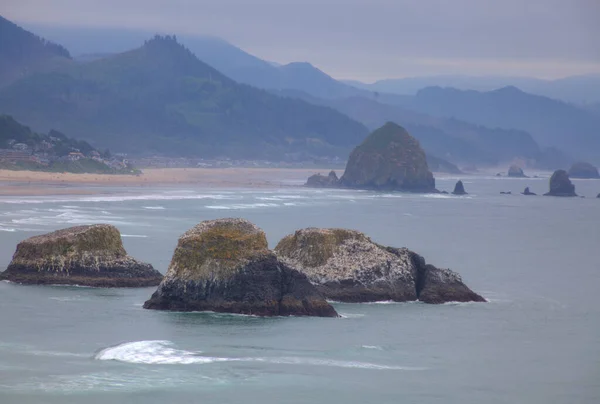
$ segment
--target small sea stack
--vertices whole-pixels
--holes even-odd
[[[513,193],[510,191],[500,191],[500,194],[506,195],[510,195]]]
[[[576,197],[575,188],[574,184],[572,184],[566,171],[564,170],[556,170],[551,177],[549,183],[550,191],[543,196],[575,197]]]
[[[326,298],[344,302],[369,302],[390,300],[400,302],[419,300],[426,303],[442,303],[452,301],[472,301],[481,302],[486,300],[465,286],[458,274],[446,269],[439,269],[431,265],[427,265],[421,256],[405,248],[397,248],[385,247],[377,244],[364,234],[354,230],[309,228],[300,230],[283,238],[275,248],[275,252],[281,261],[307,275],[309,279]]]
[[[467,193],[465,190],[463,183],[460,179],[455,185],[454,189],[452,193],[452,194],[457,195],[466,195]]]
[[[570,178],[585,179],[600,179],[600,174],[598,168],[589,163],[585,162],[578,162],[573,164],[569,170],[568,174]]]
[[[332,170],[327,176],[321,175],[320,173],[313,175],[309,177],[305,185],[305,186],[315,188],[334,188],[339,187],[339,180],[336,173]]]
[[[263,316],[306,316],[337,317],[336,311],[324,298],[303,274],[280,261],[268,247],[265,232],[247,220],[229,218],[201,222],[180,237],[167,273],[157,290],[143,306],[147,309],[178,311],[209,311],[234,313]]]
[[[6,270],[0,274],[0,279],[26,284],[58,284],[100,287],[145,287],[158,285],[164,276],[149,264],[137,261],[126,254],[118,228],[107,224],[95,224],[97,225],[80,226],[59,230],[48,234],[32,237],[19,243],[11,262]]]
[[[522,195],[530,196],[534,196],[538,194],[531,192],[529,187],[526,187],[522,193]]]
[[[522,168],[516,165],[511,165],[509,168],[508,173],[508,177],[519,178],[527,178]]]

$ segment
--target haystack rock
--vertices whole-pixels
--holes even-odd
[[[457,195],[466,195],[467,193],[465,190],[463,183],[460,179],[455,185],[455,187],[452,193],[452,194]]]
[[[289,315],[308,316],[337,317],[337,313],[309,281],[306,276],[282,262],[268,248],[265,233],[258,227],[244,219],[220,219],[202,222],[182,235],[179,240],[166,276],[150,299],[144,303],[144,308],[161,310],[182,311],[207,311],[237,313],[264,316],[285,316]]]
[[[305,186],[309,187],[318,188],[332,188],[339,187],[339,180],[336,173],[333,170],[326,176],[320,174],[316,174],[308,178],[307,182],[306,182]]]
[[[598,168],[589,163],[585,162],[578,162],[573,164],[569,170],[568,174],[570,178],[589,179],[600,179],[600,174]]]
[[[403,128],[395,123],[389,122],[382,127],[374,131],[358,146],[352,151],[344,173],[340,181],[340,185],[347,188],[378,190],[390,190],[414,192],[438,192],[435,188],[435,180],[428,167],[425,154],[418,141]]]
[[[550,188],[549,192],[543,195],[546,196],[553,196],[570,197],[574,197],[578,195],[575,192],[575,186],[571,182],[567,173],[565,170],[556,170],[551,177],[549,182]]]
[[[114,226],[105,224],[73,227],[38,236],[34,236],[19,243],[11,262],[6,270],[0,275],[1,279],[27,284],[62,284],[101,287],[139,287],[156,286],[162,281],[162,275],[149,264],[140,262],[128,256],[123,246],[120,233]]]
[[[280,260],[306,274],[309,279],[326,298],[344,302],[366,302],[392,300],[399,302],[420,300],[426,303],[442,303],[450,301],[486,301],[482,297],[470,290],[462,281],[459,275],[447,269],[439,269],[431,265],[427,265],[421,256],[405,248],[384,247],[375,243],[365,235],[357,231],[342,229],[326,229],[309,228],[300,230],[282,239],[274,249]]]
[[[527,178],[522,168],[516,165],[511,165],[509,168],[508,173],[508,177],[521,178]]]

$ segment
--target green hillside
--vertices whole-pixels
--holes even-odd
[[[252,158],[279,158],[282,154],[300,152],[315,155],[345,155],[351,146],[360,142],[368,132],[363,125],[330,108],[312,105],[301,100],[284,98],[235,82],[199,60],[172,36],[157,36],[137,49],[108,58],[47,73],[33,75],[0,90],[0,112],[10,114],[42,130],[53,128],[82,137],[96,145],[130,153],[154,153],[210,156],[223,155]]]

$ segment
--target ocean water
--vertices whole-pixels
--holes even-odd
[[[0,281],[0,403],[339,403],[599,403],[600,395],[600,200],[594,198],[600,190],[600,181],[574,181],[582,198],[525,197],[517,194],[526,186],[541,194],[546,190],[548,179],[515,179],[484,177],[464,177],[468,196],[395,194],[340,190],[155,188],[140,190],[107,189],[93,196],[0,197],[0,268],[7,266],[19,240],[56,229],[80,224],[111,223],[121,229],[127,252],[165,272],[179,235],[200,221],[221,217],[245,217],[264,229],[273,248],[281,237],[301,227],[343,227],[361,230],[382,244],[409,247],[424,256],[429,263],[458,271],[469,286],[489,299],[489,303],[430,305],[418,303],[334,304],[342,318],[270,318],[208,313],[173,313],[142,310],[142,305],[154,289],[103,289],[57,286],[23,286]],[[451,190],[456,178],[438,179],[438,188]],[[513,195],[498,194],[511,189]]]

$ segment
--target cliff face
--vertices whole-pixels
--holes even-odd
[[[362,189],[391,190],[418,192],[435,192],[435,181],[432,174],[429,170],[424,152],[417,140],[408,134],[406,130],[397,124],[389,122],[369,135],[362,144],[356,147],[351,154],[343,176],[340,180],[340,184],[345,187]]]
[[[180,237],[167,273],[157,290],[143,306],[148,309],[183,311],[204,311],[227,312],[265,316],[284,315],[299,315],[333,317],[338,315],[304,275],[284,264],[269,250],[264,232],[253,224],[243,219],[219,219],[200,223]]]
[[[447,269],[439,269],[425,263],[425,259],[405,248],[383,247],[373,242],[364,234],[356,231],[343,229],[323,229],[310,228],[300,230],[282,239],[275,248],[275,252],[282,261],[304,273],[323,295],[330,299],[347,302],[363,302],[389,300],[401,302],[419,300],[429,303],[442,303],[448,301],[485,301],[482,297],[471,291],[462,281],[459,275]]]
[[[163,276],[148,264],[139,262],[128,256],[123,246],[119,231],[112,225],[98,224],[100,225],[80,226],[59,230],[48,234],[32,237],[18,244],[17,249],[6,271],[1,274],[1,278],[21,283],[42,284],[74,284],[90,286],[109,287],[153,286],[159,284]]]

